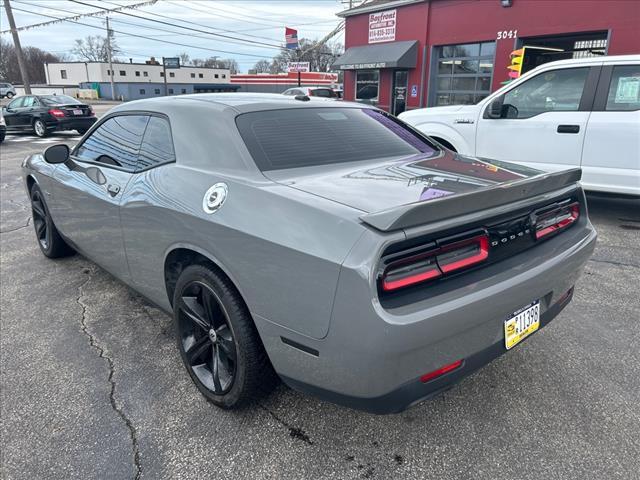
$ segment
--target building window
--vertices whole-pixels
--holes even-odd
[[[155,89],[154,92],[157,96],[158,95],[160,94],[160,89]]]
[[[60,70],[60,74],[62,79],[67,79],[67,71],[65,70]]]
[[[199,78],[203,78],[203,74],[201,73],[198,74]]]
[[[174,72],[170,72],[169,75],[169,76],[173,78],[174,76],[175,78],[175,74]]]
[[[164,72],[160,72],[160,77],[164,77],[165,76]]]
[[[373,102],[378,101],[379,79],[379,70],[358,70],[356,73],[356,80],[355,97],[356,101]]]
[[[144,71],[143,74],[144,77],[148,77],[148,72],[146,71]]]
[[[136,77],[139,77],[140,75],[140,71],[136,71],[135,74]]]
[[[222,78],[226,78],[226,74],[222,74]]]
[[[121,70],[120,72],[119,70],[119,75],[122,76],[126,76],[126,71]]]
[[[432,104],[441,105],[475,104],[490,94],[495,52],[495,42],[469,44],[453,45],[438,47],[437,64],[435,71],[435,95]]]
[[[185,91],[187,90],[183,88],[182,90],[181,88],[181,93],[184,94],[188,93]]]
[[[142,95],[146,94],[146,90],[145,89],[141,89],[140,88],[139,93]]]
[[[191,73],[190,76],[191,74],[191,78],[195,78],[195,73]]]
[[[110,76],[111,76],[111,70],[107,69],[107,75]]]
[[[171,88],[169,88],[168,91],[169,94],[173,94],[174,92],[175,91]]]
[[[214,78],[217,78],[215,79],[219,78],[219,74],[214,74]]]
[[[577,58],[598,57],[606,54],[607,46],[607,39],[605,38],[603,39],[599,39],[583,40],[575,41],[574,46],[573,58]]]

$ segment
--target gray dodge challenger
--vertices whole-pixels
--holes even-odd
[[[187,371],[203,396],[222,408],[235,408],[267,392],[279,379],[294,388],[342,405],[377,413],[398,412],[445,389],[522,342],[551,321],[572,299],[574,286],[595,246],[596,233],[588,218],[579,169],[545,173],[512,164],[467,157],[451,152],[387,113],[367,105],[343,102],[310,102],[308,98],[250,94],[199,94],[134,101],[118,106],[97,122],[72,149],[58,144],[24,160],[23,173],[39,248],[50,259],[79,252],[174,316],[178,348]]]

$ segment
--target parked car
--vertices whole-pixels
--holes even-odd
[[[284,91],[283,95],[291,96],[304,95],[310,97],[316,97],[326,99],[331,99],[335,100],[339,99],[338,95],[334,91],[334,90],[328,87],[295,87]]]
[[[25,160],[22,173],[31,204],[37,242],[43,254],[53,258],[79,251],[175,317],[178,347],[187,371],[203,395],[220,407],[233,408],[267,390],[277,375],[292,387],[341,404],[378,413],[397,412],[444,389],[510,349],[548,323],[569,303],[579,276],[595,246],[596,232],[589,221],[578,168],[550,174],[508,163],[493,164],[447,151],[386,113],[366,105],[342,102],[311,102],[263,94],[200,94],[132,101],[115,107],[70,151],[66,145],[56,145]],[[517,361],[508,370],[517,372]]]
[[[2,98],[6,97],[10,99],[16,96],[16,91],[13,85],[9,83],[0,83],[0,98]]]
[[[3,109],[8,131],[32,131],[39,137],[46,137],[51,131],[64,130],[74,130],[83,135],[97,120],[91,106],[84,104],[73,98],[65,95],[28,95],[17,97]]]
[[[536,68],[490,95],[476,105],[437,107],[408,111],[401,114],[401,119],[435,139],[445,146],[462,154],[515,162],[531,167],[552,171],[573,167],[582,167],[584,189],[640,196],[640,55],[630,55],[566,60],[548,63]]]
[[[6,126],[4,118],[2,114],[0,112],[0,143],[2,143],[4,141],[6,133]]]

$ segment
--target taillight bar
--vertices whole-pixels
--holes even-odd
[[[65,115],[65,114],[62,110],[58,109],[51,109],[47,112],[51,115],[58,118],[66,116]]]
[[[473,237],[440,246],[426,253],[406,257],[388,264],[384,270],[381,279],[382,290],[388,292],[432,280],[468,267],[474,266],[485,261],[489,255],[489,237],[484,233]]]
[[[420,377],[420,382],[425,383],[441,376],[452,371],[456,370],[461,367],[463,363],[462,358],[452,363],[439,368],[439,369],[433,371],[425,374]]]
[[[536,228],[535,235],[537,240],[539,240],[566,228],[574,223],[578,220],[580,213],[580,209],[578,201],[571,204],[557,208],[548,212],[543,213],[536,217],[535,222]]]

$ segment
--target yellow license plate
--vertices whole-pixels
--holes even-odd
[[[522,308],[510,315],[508,319],[504,321],[505,345],[506,349],[510,349],[514,346],[533,333],[538,330],[540,323],[540,302],[537,300]]]

